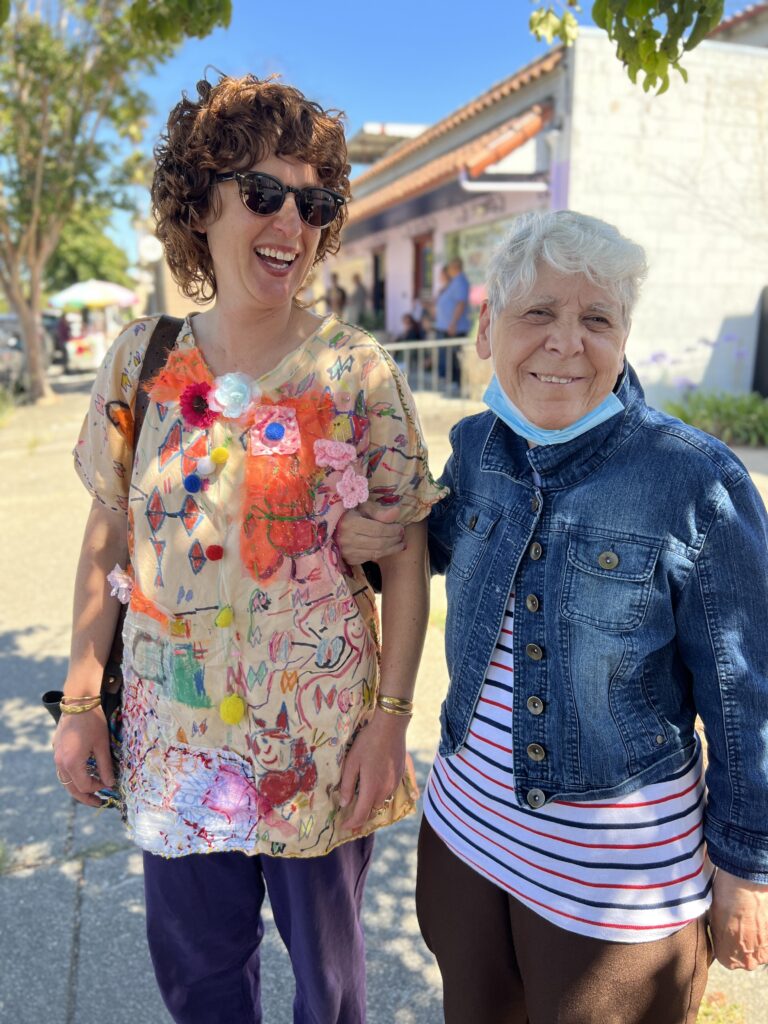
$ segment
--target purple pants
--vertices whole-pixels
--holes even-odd
[[[278,930],[289,953],[295,977],[294,1024],[364,1024],[366,1018],[365,951],[360,915],[364,886],[370,863],[374,839],[373,835],[345,843],[324,856],[308,858],[279,858],[231,853],[196,854],[170,859],[144,853],[144,867],[148,941],[156,977],[167,1009],[178,1024],[261,1024],[259,947],[264,931],[260,910],[267,890]]]

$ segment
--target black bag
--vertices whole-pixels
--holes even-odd
[[[149,395],[143,386],[164,366],[183,322],[180,318],[160,316],[147,347],[139,378],[134,408],[133,447],[135,451],[149,403]],[[101,706],[108,724],[112,757],[117,765],[121,736],[121,705],[123,642],[122,635],[127,606],[121,606],[110,651],[105,665],[101,685]],[[57,723],[61,715],[60,704],[64,692],[58,690],[48,690],[42,696],[42,702]],[[104,803],[118,805],[115,798],[102,796]]]

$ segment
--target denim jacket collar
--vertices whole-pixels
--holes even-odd
[[[640,425],[648,414],[643,391],[634,371],[627,362],[616,393],[625,407],[624,411],[598,425],[577,438],[559,445],[548,445],[528,448],[526,441],[517,435],[499,419],[495,418],[484,445],[481,460],[481,469],[487,472],[500,473],[519,483],[530,486],[533,469],[539,474],[543,489],[556,490],[570,486],[587,476],[614,454],[623,443]]]

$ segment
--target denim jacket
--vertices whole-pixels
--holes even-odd
[[[466,739],[512,586],[515,590],[513,752],[517,801],[535,811],[551,799],[586,800],[610,799],[672,776],[694,754],[696,713],[704,721],[709,753],[705,833],[712,862],[736,875],[768,884],[768,522],[762,501],[741,462],[719,441],[647,406],[635,373],[628,367],[617,392],[625,411],[570,442],[531,449],[490,411],[463,420],[451,430],[452,453],[441,478],[451,494],[434,508],[428,521],[432,570],[447,573],[446,652],[451,685],[441,710],[441,754],[454,754]]]

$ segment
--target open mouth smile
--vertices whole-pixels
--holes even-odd
[[[282,250],[270,247],[256,247],[254,251],[258,258],[269,268],[274,271],[287,271],[299,255],[296,251]]]

